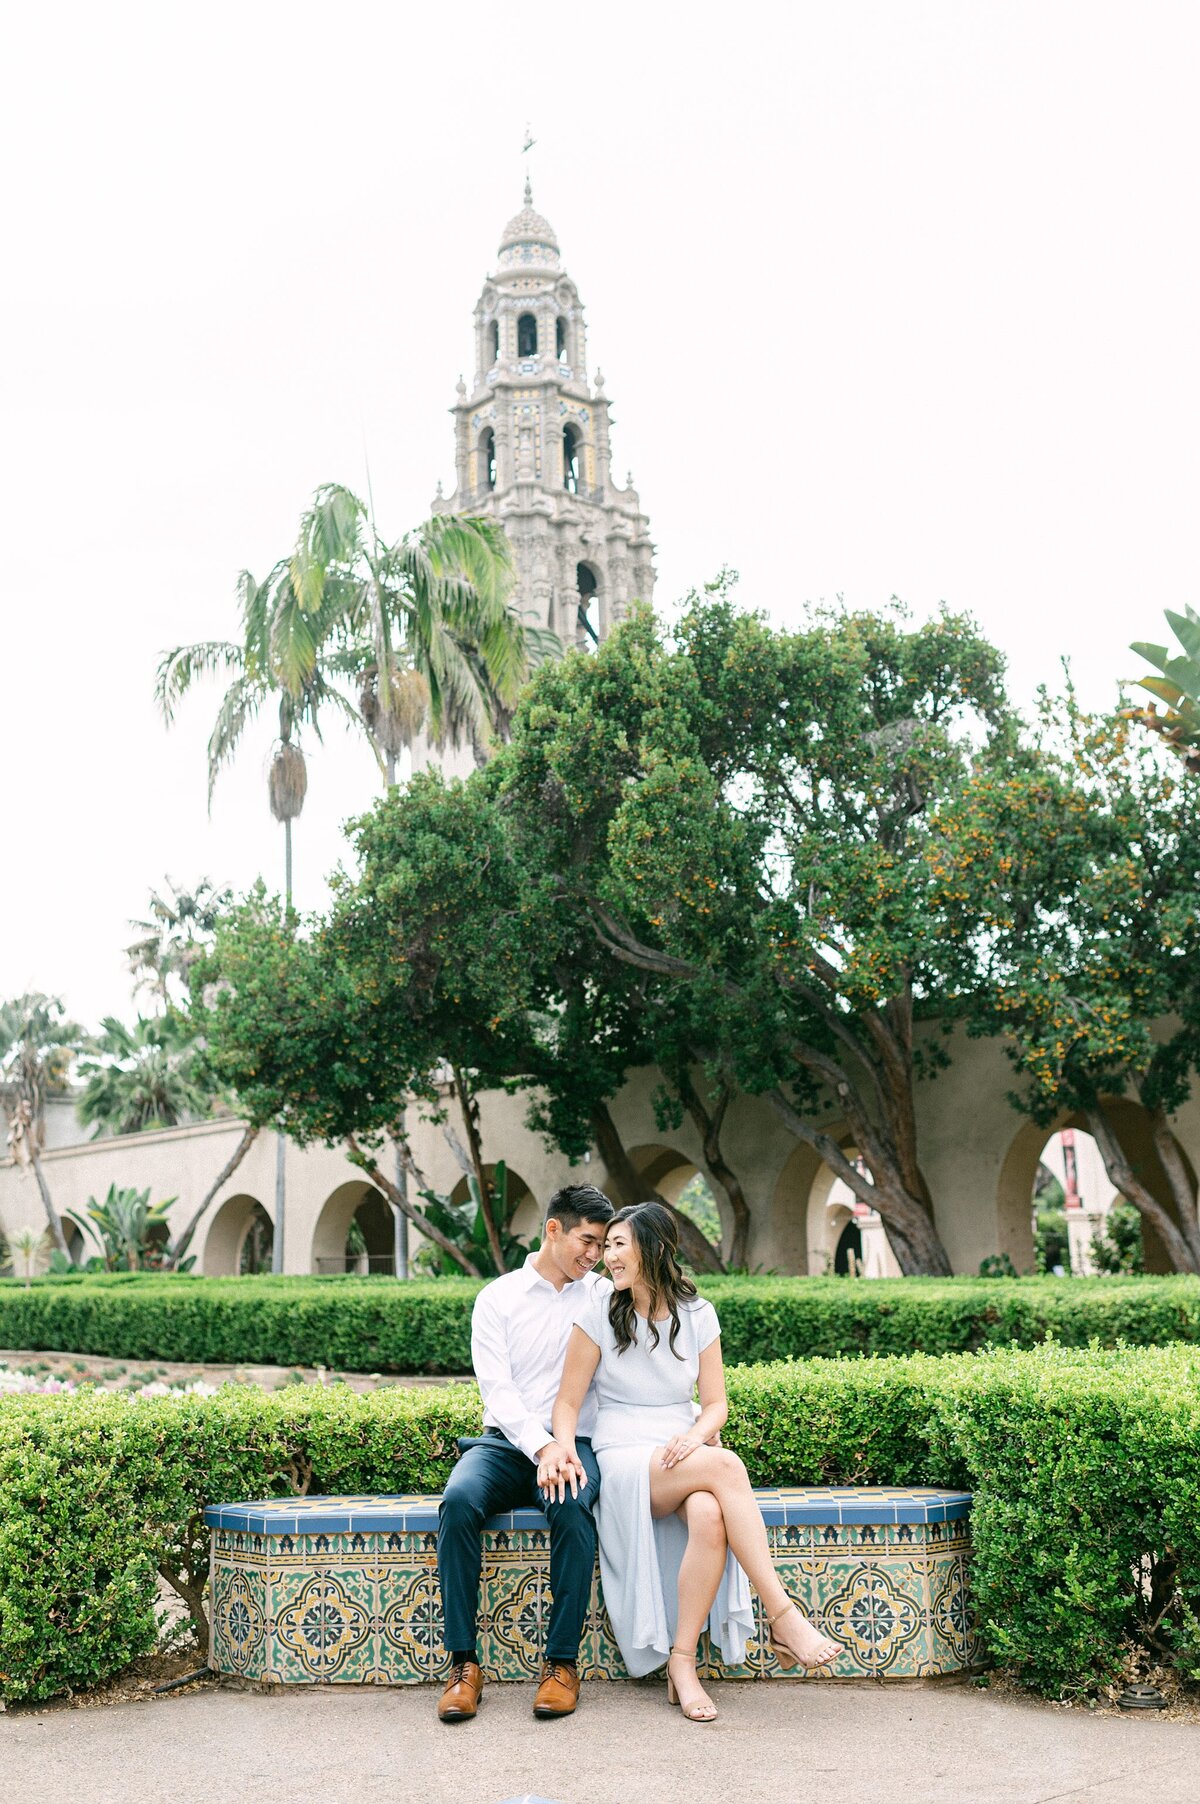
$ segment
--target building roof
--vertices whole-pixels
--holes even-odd
[[[499,262],[502,267],[524,264],[558,267],[559,247],[556,235],[551,225],[532,205],[531,183],[526,178],[523,208],[510,219],[504,230],[499,248]]]

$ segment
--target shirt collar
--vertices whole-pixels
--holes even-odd
[[[560,1296],[572,1291],[577,1287],[586,1287],[589,1278],[595,1278],[596,1273],[592,1272],[579,1279],[566,1281],[559,1290],[538,1271],[535,1264],[536,1254],[531,1252],[527,1256],[520,1270],[528,1290],[539,1284],[544,1284]]]

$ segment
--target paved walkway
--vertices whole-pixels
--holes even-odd
[[[0,1797],[4,1804],[354,1804],[495,1804],[529,1795],[564,1804],[1006,1804],[1194,1804],[1200,1792],[1200,1725],[1059,1710],[964,1686],[764,1685],[729,1683],[713,1687],[721,1719],[710,1727],[690,1726],[666,1705],[662,1687],[593,1683],[575,1718],[542,1724],[531,1717],[532,1686],[491,1686],[476,1722],[451,1728],[434,1721],[436,1690],[295,1689],[271,1696],[226,1689],[185,1693],[147,1703],[16,1713],[0,1718]]]

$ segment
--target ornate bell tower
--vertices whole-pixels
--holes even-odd
[[[567,645],[597,643],[634,598],[651,599],[655,574],[649,524],[630,479],[622,489],[612,482],[608,401],[599,369],[589,384],[583,312],[577,289],[562,268],[555,231],[532,206],[531,186],[526,179],[523,209],[508,222],[501,240],[495,273],[486,280],[475,313],[474,373],[470,393],[460,377],[455,405],[456,489],[447,499],[439,491],[434,510],[495,515],[512,542],[517,572],[517,604],[537,625],[551,627]]]

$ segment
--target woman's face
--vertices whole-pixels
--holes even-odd
[[[623,1222],[610,1226],[606,1234],[604,1260],[615,1289],[621,1291],[631,1288],[640,1275],[640,1260],[636,1244],[628,1224]]]

